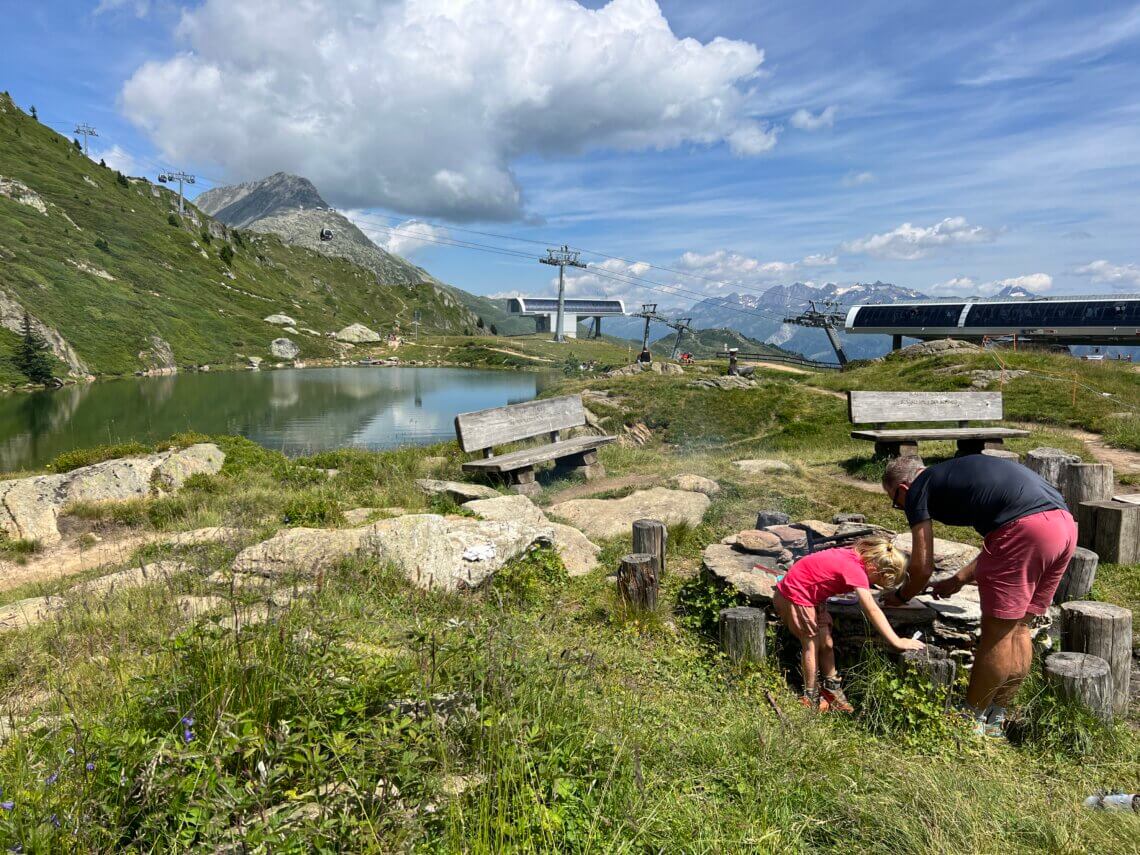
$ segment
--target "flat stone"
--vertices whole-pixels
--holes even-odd
[[[466,502],[461,506],[484,520],[521,522],[537,526],[548,526],[549,522],[544,513],[525,495],[502,495],[496,494],[493,498],[478,499]]]
[[[756,569],[757,557],[740,552],[733,548],[722,544],[712,544],[706,548],[702,554],[702,571],[709,577],[716,579],[745,596],[751,605],[765,605],[771,602],[778,576],[763,569]]]
[[[716,481],[699,475],[691,474],[681,474],[671,478],[671,483],[675,488],[686,491],[703,493],[711,498],[721,492],[721,487]]]
[[[979,553],[979,549],[973,546],[939,538],[934,538],[934,566],[937,571],[943,571],[956,572],[971,562]],[[893,541],[895,547],[909,556],[911,552],[912,544],[911,534],[907,532],[899,535]]]
[[[428,495],[444,495],[448,496],[458,503],[462,503],[479,499],[491,499],[499,497],[500,493],[492,488],[487,486],[463,482],[447,481],[431,479],[418,479],[415,484],[419,490]]]
[[[164,581],[189,569],[189,565],[175,561],[161,561],[116,572],[75,585],[65,593],[65,597],[70,600],[93,595],[109,595],[117,591],[137,588]]]
[[[777,536],[785,546],[794,549],[806,547],[807,535],[805,531],[788,525],[773,525],[765,528],[764,530]]]
[[[772,532],[757,530],[740,531],[736,536],[736,544],[737,548],[746,552],[758,554],[779,555],[784,551],[783,543],[780,537]]]
[[[380,512],[377,508],[363,507],[345,511],[343,515],[346,522],[353,526],[358,526],[364,524],[374,515]]]
[[[797,525],[809,530],[818,537],[823,538],[834,537],[839,532],[839,526],[834,524],[812,519],[798,521]]]
[[[233,527],[213,526],[193,530],[176,534],[166,541],[170,545],[177,547],[183,547],[213,543],[238,543],[249,538],[253,532],[249,529]]]
[[[1020,461],[1020,455],[1016,452],[1005,449],[985,449],[981,452],[983,455],[1016,461]]]
[[[318,572],[353,554],[360,549],[369,531],[368,527],[330,530],[307,528],[294,528],[282,530],[269,539],[242,550],[234,560],[232,568],[235,573],[250,573],[265,576],[274,576],[295,569],[314,575]]]
[[[966,585],[956,594],[949,598],[937,599],[929,595],[920,595],[913,599],[923,603],[938,614],[942,619],[972,626],[980,625],[982,615],[978,588],[973,585]]]
[[[783,461],[771,459],[746,459],[732,462],[734,466],[744,472],[752,474],[780,473],[793,471],[793,467],[789,464]]]
[[[576,499],[556,504],[549,509],[551,514],[566,520],[590,537],[606,538],[630,534],[634,520],[653,519],[669,525],[684,523],[694,526],[699,525],[710,503],[709,497],[701,493],[656,487],[618,499]]]
[[[66,606],[66,602],[63,598],[55,596],[44,596],[25,599],[0,606],[0,632],[19,630],[42,623]]]
[[[834,515],[832,520],[833,524],[840,525],[844,523],[865,523],[866,521],[865,515],[857,513],[844,513]]]
[[[867,627],[865,616],[857,601],[855,594],[851,593],[831,598],[827,601],[827,608],[836,623],[837,633],[858,635]],[[882,607],[886,619],[896,631],[907,629],[912,630],[931,626],[937,614],[915,598],[900,607]]]
[[[791,521],[790,516],[785,513],[773,510],[763,510],[758,512],[755,527],[761,529],[768,529],[773,526],[777,526],[788,525]]]

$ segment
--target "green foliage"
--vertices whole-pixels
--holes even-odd
[[[228,266],[232,266],[235,254],[231,246],[224,244],[218,254],[220,259]]]
[[[1118,730],[1106,725],[1081,703],[1057,694],[1044,680],[1039,670],[1035,669],[1023,684],[1019,692],[1017,717],[1009,725],[1010,738],[1043,753],[1059,757],[1081,758],[1093,755],[1110,756],[1124,750],[1126,741]]]
[[[148,454],[154,451],[152,447],[136,442],[109,445],[102,445],[72,450],[58,455],[49,462],[45,468],[56,473],[64,473],[72,471],[78,468],[118,458]]]
[[[557,551],[552,548],[543,547],[533,549],[524,556],[507,564],[492,577],[492,591],[507,605],[517,607],[529,606],[562,590],[568,582],[567,572]]]
[[[42,551],[42,545],[38,540],[16,539],[11,539],[6,532],[0,532],[0,560],[13,561],[19,563],[26,561],[28,556]]]
[[[130,188],[130,183],[126,176],[121,172],[116,170],[116,181],[121,187],[126,188]]]
[[[684,583],[677,593],[677,611],[680,616],[681,625],[710,639],[715,639],[719,631],[719,614],[721,610],[736,606],[747,605],[747,599],[736,591],[699,575]]]
[[[206,244],[210,244],[212,241],[212,236],[208,230],[203,230],[200,234],[201,241]]]
[[[302,493],[288,500],[282,512],[282,522],[289,526],[308,527],[320,527],[336,525],[343,522],[343,512],[336,500],[326,495]]]
[[[31,383],[45,385],[52,382],[54,378],[49,346],[32,324],[29,314],[25,313],[22,322],[22,335],[13,355],[12,360],[15,369]]]
[[[108,254],[111,252],[110,247],[106,239],[99,237],[94,242],[94,246],[101,251]]]
[[[172,212],[167,215],[167,221],[170,226],[176,227],[180,227],[181,223],[180,218],[174,213]]]

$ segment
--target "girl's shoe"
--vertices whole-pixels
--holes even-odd
[[[821,709],[826,707],[833,711],[847,713],[853,713],[854,709],[845,696],[839,678],[824,678],[820,691],[821,699]]]
[[[821,696],[817,702],[810,697],[806,695],[800,697],[800,703],[803,707],[821,712],[827,712],[829,709],[829,702]]]

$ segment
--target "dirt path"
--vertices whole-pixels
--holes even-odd
[[[553,363],[555,360],[548,358],[536,356],[501,348],[486,348],[487,350],[539,362]]]
[[[659,484],[660,478],[648,475],[629,475],[617,477],[609,477],[574,485],[549,496],[550,503],[554,504],[568,500],[588,497],[598,493],[633,487],[651,487]]]
[[[786,364],[769,362],[754,362],[750,361],[742,365],[755,366],[773,370],[802,375],[815,373],[808,370]]]
[[[1114,474],[1118,476],[1122,474],[1140,474],[1140,453],[1107,445],[1100,435],[1080,430],[1069,430],[1070,434],[1075,438],[1082,441],[1098,462],[1111,464],[1114,469]]]

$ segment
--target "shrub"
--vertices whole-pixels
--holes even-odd
[[[25,312],[22,323],[22,336],[13,356],[13,363],[17,370],[33,383],[46,385],[54,380],[49,346],[37,330],[32,326],[30,316]]]
[[[522,557],[508,563],[493,576],[491,588],[507,604],[519,607],[529,606],[564,588],[568,580],[566,569],[557,551],[549,547],[537,547]]]
[[[219,257],[227,266],[232,265],[235,256],[233,249],[226,243],[219,252]]]
[[[116,182],[121,186],[125,188],[129,188],[129,182],[126,176],[122,172],[116,171]]]
[[[210,244],[212,241],[212,237],[208,230],[203,230],[200,235],[202,241],[206,244]]]
[[[724,609],[748,604],[746,598],[734,590],[698,576],[685,583],[678,591],[677,604],[681,625],[708,638],[715,638],[719,630],[719,612]]]
[[[179,227],[181,223],[177,215],[172,212],[168,214],[167,220],[168,224],[175,227]]]
[[[100,237],[95,240],[94,245],[95,247],[105,253],[110,253],[110,247],[107,241],[104,238]]]
[[[60,473],[70,472],[78,468],[113,459],[124,457],[151,453],[154,449],[137,441],[119,444],[101,445],[88,448],[77,449],[59,454],[44,467],[53,472]]]
[[[282,511],[282,521],[288,526],[319,527],[339,524],[344,521],[343,513],[338,503],[325,495],[303,494],[289,500]]]

